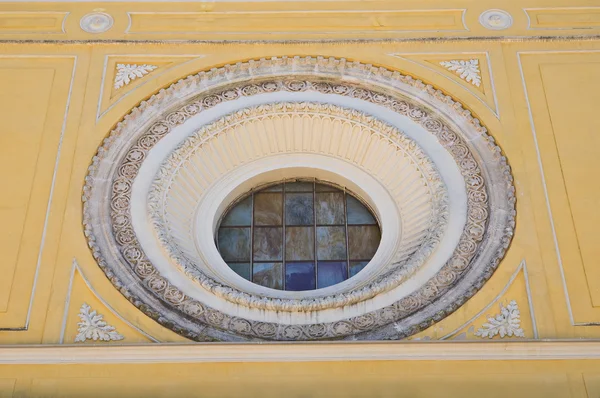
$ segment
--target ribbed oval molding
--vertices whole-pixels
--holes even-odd
[[[190,274],[204,270],[202,255],[196,249],[193,224],[197,207],[206,191],[218,178],[226,178],[229,172],[239,166],[256,159],[284,153],[316,153],[341,159],[359,167],[381,181],[388,188],[401,214],[401,238],[391,263],[383,271],[394,269],[407,277],[419,267],[438,242],[445,229],[445,212],[447,197],[444,185],[434,165],[416,143],[397,129],[363,113],[329,104],[303,103],[276,103],[242,110],[203,127],[183,142],[165,161],[150,195],[150,209],[158,235],[169,251],[184,255],[183,268]],[[377,289],[371,295],[363,294],[352,300],[339,300],[336,305],[347,305],[359,299],[365,299],[383,290]],[[270,303],[268,308],[278,310],[292,310],[298,306]],[[320,308],[335,307],[331,302],[322,302]],[[250,304],[257,300],[245,300]]]

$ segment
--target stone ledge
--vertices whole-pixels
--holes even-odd
[[[184,344],[105,345],[23,346],[0,346],[0,364],[46,364],[143,363],[163,363],[274,362],[341,361],[418,360],[449,360],[458,361],[481,360],[559,360],[600,359],[600,340],[586,341],[562,340],[553,341],[487,342],[366,342],[322,343],[267,343],[245,344],[228,343]]]

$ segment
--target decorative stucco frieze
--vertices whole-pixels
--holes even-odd
[[[475,332],[475,336],[491,339],[498,335],[502,338],[507,337],[525,337],[523,329],[521,327],[520,311],[516,301],[512,300],[505,306],[501,304],[499,314],[492,316],[488,316],[487,323],[485,323]]]
[[[122,340],[125,338],[115,330],[115,327],[108,325],[103,319],[103,315],[97,313],[96,310],[91,310],[91,307],[85,302],[81,307],[78,316],[81,320],[78,324],[78,333],[74,341],[77,342],[85,342],[86,340],[101,341],[117,341]]]
[[[334,58],[286,57],[252,61],[225,66],[185,78],[144,101],[118,124],[94,157],[84,189],[84,228],[94,256],[113,284],[136,306],[166,327],[195,340],[219,339],[236,341],[249,339],[304,340],[329,338],[396,339],[417,333],[456,310],[484,284],[502,259],[513,235],[515,197],[512,177],[505,157],[481,123],[458,103],[438,90],[399,72]],[[435,275],[426,281],[411,294],[391,304],[340,321],[293,324],[281,320],[274,322],[240,317],[221,311],[184,293],[156,269],[141,249],[131,222],[131,188],[143,161],[152,147],[171,131],[193,116],[226,102],[263,92],[328,92],[380,106],[416,123],[432,135],[454,160],[464,179],[468,201],[465,227],[452,256]],[[207,279],[199,284],[208,292],[226,295],[232,291],[231,287],[214,285]],[[105,213],[103,209],[110,209],[108,220],[98,216]]]
[[[114,80],[114,88],[117,89],[129,84],[134,80],[141,78],[153,70],[157,69],[157,66],[148,64],[116,64],[116,72]]]
[[[439,64],[448,70],[453,72],[459,76],[459,77],[467,82],[472,84],[477,87],[480,87],[481,83],[481,78],[478,59],[472,59],[468,60],[457,60],[443,61]]]

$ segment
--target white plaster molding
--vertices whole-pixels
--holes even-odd
[[[523,329],[521,327],[520,311],[516,301],[512,299],[507,306],[500,304],[500,312],[494,316],[488,316],[487,320],[488,322],[483,324],[482,327],[475,332],[475,336],[492,339],[494,337],[498,335],[502,338],[507,337],[525,337]]]
[[[466,341],[438,342],[434,341],[418,342],[338,342],[293,344],[283,343],[241,344],[195,344],[107,345],[102,347],[89,345],[69,346],[40,345],[36,346],[0,346],[0,364],[16,365],[21,364],[65,364],[172,363],[272,362],[388,361],[397,360],[475,361],[495,361],[518,360],[528,361],[551,360],[600,360],[600,341],[564,340],[547,340],[545,341],[510,341],[478,342]]]
[[[477,87],[480,87],[481,83],[481,78],[478,59],[472,59],[468,60],[457,60],[443,61],[439,64],[448,70],[453,72],[459,76],[459,77],[467,82],[472,84]]]
[[[528,54],[569,53],[600,52],[597,50],[559,50],[555,51],[527,51],[517,52],[517,56],[522,84],[524,91],[528,112],[529,120],[532,134],[536,150],[537,161],[541,177],[549,220],[551,227],[555,252],[556,252],[566,304],[568,311],[571,326],[600,326],[600,322],[576,322],[574,318],[573,309],[565,275],[563,259],[561,253],[552,210],[550,202],[547,182],[537,136],[537,131],[534,120],[532,106],[529,97],[529,93],[525,78],[521,54]]]
[[[117,63],[116,66],[116,73],[114,79],[114,88],[118,89],[127,85],[138,78],[141,78],[153,70],[157,69],[157,66],[148,64],[125,64]]]
[[[278,102],[240,110],[201,128],[186,139],[170,153],[163,145],[157,145],[144,162],[155,163],[154,159],[161,151],[168,155],[158,171],[141,166],[140,175],[159,175],[151,189],[135,181],[132,194],[134,219],[133,226],[145,252],[156,251],[156,257],[150,259],[156,265],[160,260],[163,250],[153,250],[157,245],[155,235],[177,265],[207,288],[206,274],[246,293],[254,292],[258,297],[225,290],[224,298],[255,308],[283,311],[304,311],[346,306],[375,296],[393,288],[405,280],[427,261],[435,250],[439,251],[437,266],[431,263],[432,269],[439,269],[452,253],[457,242],[449,243],[444,237],[449,217],[446,188],[434,165],[417,143],[395,128],[357,110],[319,103],[284,103]],[[253,178],[274,168],[282,172],[298,162],[322,173],[321,167],[333,167],[333,160],[338,158],[337,167],[348,179],[336,181],[336,175],[328,175],[329,180],[345,186],[351,182],[377,213],[384,231],[379,251],[365,270],[350,280],[331,287],[310,292],[284,292],[260,287],[239,277],[227,267],[214,247],[214,232],[220,213],[236,195],[235,175],[246,190],[254,187],[247,183]],[[148,216],[143,210],[142,197],[135,193],[149,189],[148,207],[156,234],[151,234],[150,243],[142,236]],[[254,150],[223,153],[209,148],[224,148],[236,140],[240,142],[254,142]],[[214,180],[205,164],[226,163],[231,170],[220,177],[225,185]],[[453,212],[465,215],[467,199],[463,191],[462,197],[453,196]],[[448,232],[447,236],[459,236],[464,227],[464,223],[452,223],[454,232]],[[349,142],[363,143],[352,151],[344,152],[342,147]],[[436,155],[439,168],[452,169],[453,162],[445,163]],[[394,206],[383,207],[382,199],[390,195],[394,200]],[[454,182],[446,182],[454,186],[464,185],[457,169]],[[215,197],[218,185],[229,190],[223,196]],[[345,139],[336,140],[334,131],[343,131]],[[396,272],[382,280],[374,279],[390,271]],[[352,173],[343,171],[351,166],[360,168]],[[311,128],[307,130],[301,126],[309,119]],[[382,186],[389,191],[379,194],[378,186]],[[276,132],[270,129],[271,124],[279,126]],[[347,306],[344,311],[347,317],[351,312]],[[367,189],[368,179],[375,180]],[[289,137],[303,137],[300,142]],[[391,173],[390,165],[399,172]],[[291,177],[305,177],[309,175],[291,175]],[[194,224],[195,215],[202,216]],[[220,296],[220,290],[210,289]],[[267,142],[280,143],[274,147]],[[238,308],[233,312],[239,316]],[[398,220],[393,216],[400,213]]]
[[[60,335],[59,339],[59,343],[64,343],[64,338],[67,322],[68,316],[68,312],[70,305],[71,296],[74,278],[77,267],[77,262],[75,258],[73,258],[72,263],[67,294],[65,301],[63,312],[63,317]]]
[[[479,91],[472,89],[470,85],[466,85],[458,84],[458,87],[475,96],[475,98],[499,119],[500,117],[500,113],[495,86],[494,79],[489,52],[415,52],[413,53],[390,53],[386,55],[395,57],[427,69],[444,78],[456,84],[456,83],[452,78],[441,72],[436,68],[428,66],[427,64],[418,62],[410,58],[411,55],[436,55],[457,56],[461,56],[484,55],[486,59],[487,63],[493,101],[493,107],[485,101],[485,97],[482,97]]]
[[[47,233],[47,229],[49,221],[54,195],[54,191],[58,172],[58,168],[61,155],[62,146],[65,134],[68,113],[71,105],[71,99],[74,85],[75,73],[77,69],[77,63],[78,57],[75,55],[39,55],[29,54],[31,55],[3,54],[0,58],[10,57],[11,58],[73,58],[73,64],[67,99],[61,127],[60,136],[57,148],[50,189],[45,213],[41,239],[36,263],[33,283],[30,296],[26,319],[24,326],[20,328],[4,328],[0,327],[0,331],[8,330],[13,331],[26,331],[29,327],[37,283],[43,255]]]
[[[80,22],[80,28],[86,32],[96,34],[105,32],[111,29],[114,23],[114,20],[112,16],[106,13],[102,12],[95,12],[84,15],[81,19]]]
[[[503,10],[495,9],[491,9],[486,11],[485,11],[480,15],[479,20],[480,24],[484,27],[491,30],[502,30],[507,29],[512,26],[513,22],[512,16],[507,12]]]
[[[131,54],[111,54],[105,56],[102,74],[102,78],[100,84],[100,95],[99,93],[96,109],[96,122],[113,108],[117,104],[126,98],[134,94],[149,81],[153,79],[146,79],[131,89],[127,91],[122,95],[118,97],[116,101],[112,103],[105,109],[101,111],[105,88],[105,83],[107,76],[107,70],[109,63],[109,58],[113,57],[124,58],[129,60],[132,58],[141,58],[145,60],[149,58],[165,58],[171,60],[175,58],[193,58],[179,64],[171,65],[167,65],[153,74],[153,78],[158,78],[160,76],[174,68],[183,66],[205,56],[201,54]]]
[[[115,327],[108,325],[103,319],[103,315],[97,313],[96,310],[91,310],[91,308],[86,302],[82,306],[78,315],[81,321],[78,324],[78,333],[74,340],[76,342],[85,342],[86,340],[101,341],[117,341],[122,340],[125,338],[115,330]]]
[[[77,271],[79,275],[87,287],[94,296],[114,315],[124,323],[128,326],[147,338],[151,341],[155,343],[159,343],[159,340],[148,333],[135,324],[131,321],[125,318],[120,312],[115,309],[115,305],[112,305],[104,299],[94,287],[79,263],[75,258],[73,261],[74,271]],[[64,322],[66,323],[66,312]],[[63,331],[65,326],[63,325]]]
[[[525,284],[530,314],[532,322],[534,339],[538,339],[537,325],[533,305],[533,299],[531,294],[526,263],[526,259],[523,259],[504,287],[484,308],[451,332],[438,339],[441,340],[447,340],[452,338],[461,330],[471,324],[471,328],[475,328],[472,323],[499,301],[513,284],[520,272],[522,272],[525,280]],[[456,341],[454,337],[453,341]]]

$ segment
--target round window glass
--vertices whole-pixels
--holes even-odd
[[[377,219],[365,204],[344,188],[313,179],[294,179],[256,188],[237,200],[225,213],[220,223],[217,236],[217,246],[221,255],[230,268],[243,278],[268,288],[291,291],[303,291],[324,288],[339,283],[359,273],[372,258],[380,244],[381,234]]]

